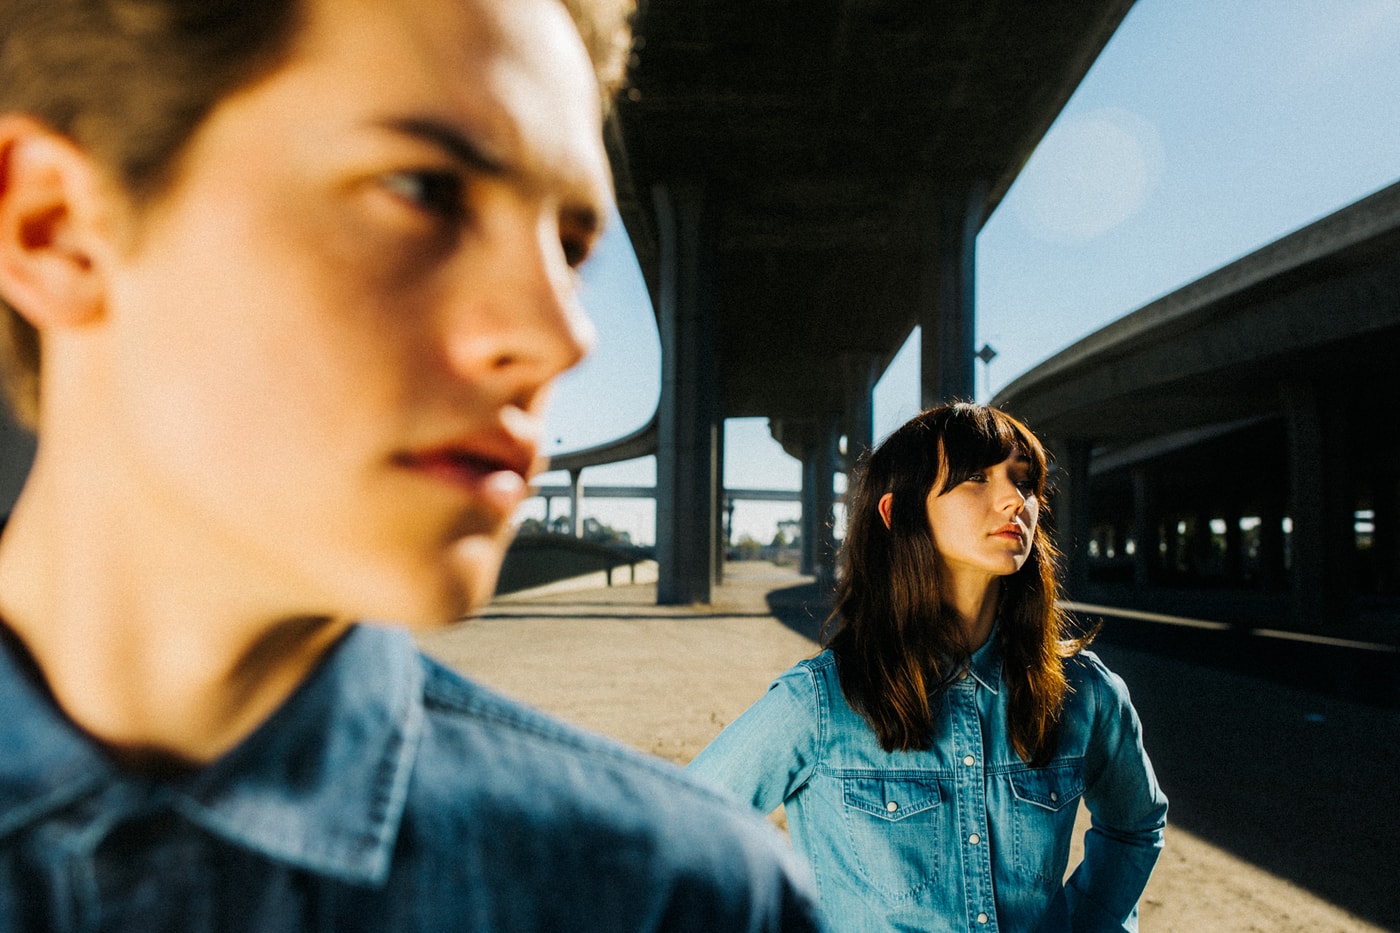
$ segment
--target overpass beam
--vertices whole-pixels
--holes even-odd
[[[707,192],[701,184],[657,185],[654,190],[659,250],[657,314],[661,346],[661,394],[658,411],[657,520],[658,604],[710,603],[715,572],[719,483],[719,411],[715,353],[716,329],[712,296],[711,243],[707,236]]]
[[[974,399],[975,287],[975,242],[982,223],[987,187],[983,182],[952,191],[931,191],[924,206],[924,254],[920,279],[921,371],[921,400],[923,409],[954,400]]]

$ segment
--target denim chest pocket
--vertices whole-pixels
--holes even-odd
[[[951,828],[944,823],[947,818],[943,791],[937,777],[884,776],[879,774],[846,772],[841,778],[843,813],[850,840],[853,858],[866,882],[887,898],[898,900],[913,896],[937,875],[940,842]]]
[[[1075,762],[1013,772],[1006,776],[1014,803],[1011,813],[1013,862],[1017,871],[1031,881],[1045,887],[1057,887],[1062,884],[1079,803],[1084,791],[1082,763]]]

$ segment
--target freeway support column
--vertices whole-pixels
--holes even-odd
[[[1329,621],[1343,617],[1349,610],[1349,563],[1345,556],[1352,552],[1352,544],[1346,539],[1352,524],[1348,494],[1343,490],[1345,439],[1340,413],[1346,406],[1328,405],[1321,389],[1315,382],[1284,382],[1279,389],[1287,421],[1290,486],[1289,510],[1292,521],[1289,550],[1291,559],[1289,573],[1293,621],[1297,626],[1317,630],[1326,628]]]
[[[804,424],[804,436],[802,446],[802,528],[801,573],[814,575],[819,588],[828,589],[834,584],[835,551],[833,533],[834,479],[836,464],[835,447],[838,418],[822,417]]]
[[[661,394],[658,411],[657,518],[658,604],[709,603],[717,571],[715,565],[719,487],[719,412],[715,357],[715,324],[710,299],[710,243],[706,235],[706,190],[699,184],[658,185],[654,190],[660,252],[657,311],[661,345]]]
[[[846,439],[845,466],[847,471],[853,469],[861,455],[874,447],[873,390],[878,377],[876,356],[868,354],[843,354],[842,362],[845,390],[843,426]]]
[[[1057,544],[1065,556],[1066,568],[1065,588],[1070,599],[1083,599],[1088,581],[1088,543],[1091,537],[1089,514],[1090,489],[1089,474],[1092,445],[1090,440],[1083,438],[1071,438],[1059,444],[1061,462],[1066,468],[1057,471],[1055,481],[1056,489],[1055,512]]]
[[[975,241],[982,222],[987,187],[979,183],[956,191],[931,191],[924,206],[924,251],[920,290],[921,359],[921,401],[924,408],[956,400],[974,399],[975,285]]]
[[[582,468],[569,471],[570,483],[570,492],[569,496],[570,504],[570,534],[574,537],[582,539],[584,532],[581,509],[583,497],[583,491],[581,478]]]

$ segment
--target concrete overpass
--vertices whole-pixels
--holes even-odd
[[[1216,618],[1267,619],[1295,631],[1400,645],[1400,379],[1400,185],[1392,186],[1291,234],[1105,327],[1026,373],[1001,392],[994,403],[1026,419],[1059,455],[1060,490],[1054,508],[1070,561],[1070,593],[1078,599],[1171,612],[1208,599]]]
[[[659,598],[662,603],[707,603],[718,576],[723,419],[766,416],[776,439],[804,464],[804,524],[812,528],[818,572],[830,574],[832,489],[841,436],[851,457],[872,443],[870,390],[916,324],[923,327],[923,398],[927,404],[973,392],[973,277],[976,234],[1131,5],[1131,0],[1010,0],[992,5],[936,0],[794,0],[757,4],[735,0],[641,0],[631,83],[609,128],[620,207],[652,295],[662,342],[662,396],[652,433],[657,467]],[[576,457],[555,464],[569,470],[587,460]],[[592,462],[623,458],[605,449]]]
[[[924,402],[972,395],[974,246],[977,233],[1129,8],[1133,0],[1004,0],[995,4],[927,0],[640,0],[630,84],[607,128],[620,208],[650,289],[662,343],[662,393],[655,419],[634,436],[555,460],[555,467],[575,473],[586,465],[657,454],[659,602],[707,603],[721,568],[722,422],[729,417],[766,416],[776,439],[803,463],[804,536],[814,571],[829,578],[834,474],[872,442],[871,389],[916,324],[922,326]],[[0,491],[11,501],[33,453],[28,439],[4,431]]]

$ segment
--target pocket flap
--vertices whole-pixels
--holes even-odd
[[[848,777],[843,780],[843,796],[846,805],[885,820],[897,821],[937,806],[941,803],[942,797],[937,781],[931,778],[927,780],[900,778],[864,777]]]
[[[1035,769],[1013,773],[1009,777],[1013,792],[1018,799],[1052,811],[1057,811],[1068,805],[1075,803],[1083,793],[1084,785],[1082,773],[1078,767],[1068,767]]]

